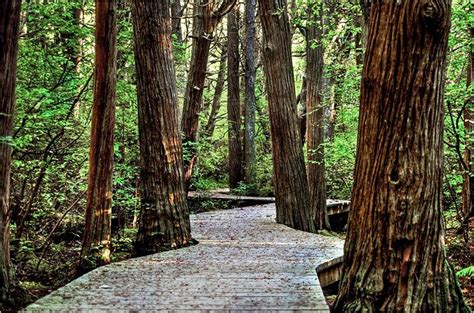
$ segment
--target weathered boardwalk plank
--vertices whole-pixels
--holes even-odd
[[[28,311],[44,311],[90,312],[111,311],[115,312],[148,311],[220,312],[227,311],[286,311],[329,312],[315,270],[316,266],[326,260],[342,255],[343,242],[339,239],[300,232],[275,223],[275,204],[197,214],[192,216],[192,233],[200,243],[195,246],[115,263],[95,270],[87,274],[29,306]]]

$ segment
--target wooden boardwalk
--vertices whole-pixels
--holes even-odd
[[[275,197],[268,197],[250,196],[230,194],[229,189],[222,189],[214,190],[206,192],[200,192],[192,191],[187,194],[190,199],[207,199],[229,201],[246,202],[256,204],[260,204],[275,203]],[[344,200],[339,200],[327,199],[327,214],[330,216],[348,212],[350,208],[350,201]]]
[[[112,312],[167,311],[205,312],[254,311],[286,311],[329,312],[315,270],[316,266],[322,262],[342,255],[343,240],[297,231],[275,223],[275,204],[257,206],[192,215],[192,231],[199,244],[191,247],[124,261],[99,268],[85,275],[29,306],[26,311],[74,311],[95,312],[108,311]]]

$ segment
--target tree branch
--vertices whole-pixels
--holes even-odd
[[[235,0],[224,0],[217,10],[212,13],[213,19],[215,24],[213,25],[216,25],[221,21],[224,16],[232,10],[235,5],[237,1]]]

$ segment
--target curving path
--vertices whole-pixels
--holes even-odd
[[[275,204],[268,204],[192,215],[192,236],[201,243],[191,247],[124,261],[99,268],[81,277],[29,306],[26,310],[43,312],[50,310],[97,312],[108,310],[112,312],[165,311],[207,312],[212,311],[290,311],[329,312],[314,268],[322,262],[342,255],[343,240],[297,231],[275,223]]]

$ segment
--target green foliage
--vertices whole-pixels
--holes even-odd
[[[84,195],[87,185],[91,109],[93,96],[94,26],[94,2],[89,0],[55,1],[31,1],[22,8],[25,19],[22,25],[19,48],[15,129],[11,138],[6,138],[13,146],[11,210],[12,255],[19,281],[29,288],[45,284],[49,289],[67,282],[73,276],[80,250],[84,218],[85,199]],[[128,223],[137,211],[138,143],[137,113],[132,31],[129,12],[120,11],[119,26],[117,100],[116,119],[116,156],[113,211],[114,217],[127,215]],[[82,6],[84,15],[78,20],[73,13]]]
[[[474,265],[467,267],[462,269],[455,273],[459,277],[469,277],[473,278],[474,276]]]
[[[134,247],[133,247],[137,232],[137,228],[127,228],[129,227],[123,229],[122,233],[117,236],[112,236],[112,244],[113,252],[111,256],[111,261],[114,262],[122,260],[131,256],[131,252],[134,251]]]
[[[273,180],[273,171],[272,167],[273,167],[272,157],[270,153],[264,154],[258,154],[257,156],[256,169],[255,190],[258,195],[263,196],[270,196],[274,195]]]
[[[192,187],[197,191],[208,191],[215,190],[223,186],[220,184],[214,180],[210,178],[200,177],[198,176],[194,176],[194,178],[192,182]]]
[[[232,193],[234,194],[241,195],[247,195],[252,193],[256,188],[255,184],[246,184],[240,181],[237,187],[237,188],[232,189]]]
[[[462,176],[465,172],[463,164],[463,155],[466,144],[472,145],[472,134],[467,134],[464,128],[463,119],[463,114],[466,107],[466,99],[473,91],[466,88],[467,66],[469,48],[472,39],[469,36],[469,25],[473,26],[473,18],[470,9],[469,1],[457,1],[452,8],[452,23],[448,46],[448,61],[447,76],[445,88],[445,101],[446,105],[444,143],[445,141],[444,157],[445,155],[445,178],[443,184],[443,191],[445,198],[445,207],[449,210],[457,210],[461,207],[460,203],[462,186]]]

